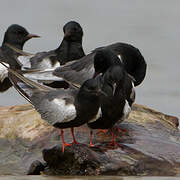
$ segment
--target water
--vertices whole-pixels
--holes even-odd
[[[180,0],[175,0],[173,2],[169,0],[153,0],[149,1],[139,0],[113,1],[105,0],[93,1],[75,0],[55,0],[51,1],[37,0],[36,2],[20,0],[7,0],[1,2],[0,10],[1,16],[0,40],[2,43],[3,34],[8,26],[13,23],[17,23],[26,27],[30,32],[39,34],[43,38],[30,40],[25,46],[25,50],[33,52],[48,50],[56,48],[62,39],[63,35],[62,28],[65,23],[71,20],[76,20],[81,24],[84,30],[84,36],[83,45],[86,53],[90,52],[93,48],[119,41],[130,43],[139,48],[144,56],[148,64],[148,69],[146,78],[142,85],[136,88],[137,94],[136,102],[142,104],[147,105],[160,111],[180,117],[179,104],[180,90],[180,81],[179,70],[180,60],[179,46],[180,38],[179,34],[180,30],[180,25],[179,21],[180,13],[179,9],[180,5]],[[13,105],[27,102],[11,88],[7,93],[0,94],[0,105]]]
[[[180,91],[180,77],[179,73],[180,61],[180,49],[179,45],[180,39],[180,22],[179,24],[180,13],[179,9],[180,5],[180,0],[153,0],[149,1],[139,0],[110,0],[89,1],[81,0],[55,0],[51,1],[39,0],[34,1],[16,0],[1,1],[0,12],[1,13],[0,20],[0,42],[2,42],[4,33],[8,26],[14,23],[17,23],[27,28],[29,32],[39,34],[43,38],[30,40],[25,46],[25,51],[35,52],[49,50],[56,48],[61,42],[63,35],[62,28],[65,23],[71,20],[76,20],[81,24],[84,30],[84,34],[83,45],[86,53],[97,47],[119,41],[130,43],[139,48],[146,60],[148,65],[147,75],[142,85],[136,88],[137,94],[136,103],[143,104],[151,107],[162,112],[180,117],[179,105]],[[12,105],[26,103],[26,101],[12,88],[5,93],[0,95],[0,105]],[[41,179],[43,180],[48,178],[45,176],[28,176],[23,177],[7,176],[5,177],[0,177],[0,180],[19,179],[17,180]],[[117,179],[128,180],[128,178],[117,177]],[[84,179],[97,179],[88,177]],[[82,179],[80,178],[69,178],[72,179]],[[55,176],[54,179],[59,179]],[[106,179],[104,177],[100,179]],[[164,178],[169,180],[170,178]]]

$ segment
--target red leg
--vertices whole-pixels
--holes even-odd
[[[110,131],[112,135],[112,140],[110,144],[110,146],[117,146],[122,147],[120,144],[115,141],[115,139],[114,134],[112,128]]]
[[[76,144],[80,144],[76,141],[74,133],[74,128],[71,128],[71,131],[73,139],[73,143]]]
[[[71,146],[73,144],[69,144],[64,141],[64,132],[61,128],[60,131],[63,145],[63,152],[64,154],[64,150],[66,146]]]
[[[94,143],[93,145],[92,140],[93,131],[91,129],[90,134],[90,141],[89,145],[90,147],[94,147]]]
[[[113,130],[118,131],[119,134],[124,133],[128,132],[127,131],[126,129],[122,129],[117,126],[115,126],[114,125]]]
[[[110,131],[112,135],[112,139],[110,145],[115,146],[114,134],[112,130],[110,130]]]

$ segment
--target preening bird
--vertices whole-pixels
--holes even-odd
[[[135,93],[134,88],[132,84],[133,79],[131,79],[127,73],[122,65],[111,65],[101,78],[103,83],[102,91],[106,93],[106,96],[101,96],[100,101],[100,106],[101,116],[88,122],[88,126],[92,129],[110,129],[112,134],[112,140],[111,144],[114,145],[119,144],[114,140],[113,127],[118,121],[119,123],[128,118],[128,117],[131,110],[131,106],[135,99]],[[131,93],[128,96],[132,103],[129,103],[127,99],[127,93]],[[90,145],[92,145],[92,130],[91,132],[91,136]]]
[[[77,84],[81,84],[86,80],[93,77],[93,76],[102,72],[106,69],[111,65],[119,64],[123,64],[125,69],[128,74],[134,78],[134,85],[137,86],[142,83],[145,77],[146,73],[146,68],[147,66],[144,58],[138,49],[134,47],[131,45],[123,43],[116,43],[111,45],[103,47],[98,48],[93,51],[89,54],[76,61],[73,61],[61,67],[55,69],[53,73],[54,75],[62,78],[68,82],[72,82],[77,85]],[[112,58],[113,54],[113,53],[119,57],[119,59],[113,60],[114,59],[116,58]],[[113,59],[111,60],[107,60],[109,59]]]

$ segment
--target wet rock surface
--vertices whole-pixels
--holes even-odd
[[[153,110],[147,107],[135,104],[131,113],[129,119],[118,125],[120,128],[126,130],[121,133],[115,131],[116,139],[121,146],[110,147],[111,136],[110,132],[106,134],[101,133],[97,134],[95,130],[93,140],[95,147],[89,147],[89,128],[85,125],[75,129],[75,137],[81,143],[66,147],[64,154],[62,151],[62,142],[61,142],[59,130],[52,127],[47,124],[42,120],[37,112],[30,105],[26,105],[9,107],[0,107],[0,175],[34,174],[63,175],[123,175],[176,176],[180,176],[180,133],[177,127],[178,125],[178,118],[164,114]],[[69,144],[72,140],[71,134],[68,128],[65,132],[65,139]]]

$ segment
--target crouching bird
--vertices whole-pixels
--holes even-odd
[[[48,87],[32,81],[26,78],[20,74],[13,70],[7,67],[9,74],[9,78],[17,91],[25,98],[29,101],[40,114],[43,120],[47,121],[51,125],[55,127],[60,129],[61,136],[63,145],[63,153],[65,147],[72,144],[67,144],[64,140],[63,128],[71,128],[71,131],[73,139],[73,143],[77,143],[74,134],[74,128],[82,125],[94,119],[96,119],[99,114],[99,110],[100,96],[105,93],[101,92],[102,82],[98,78],[85,81],[79,89],[73,87],[66,89],[59,89],[59,90]]]

